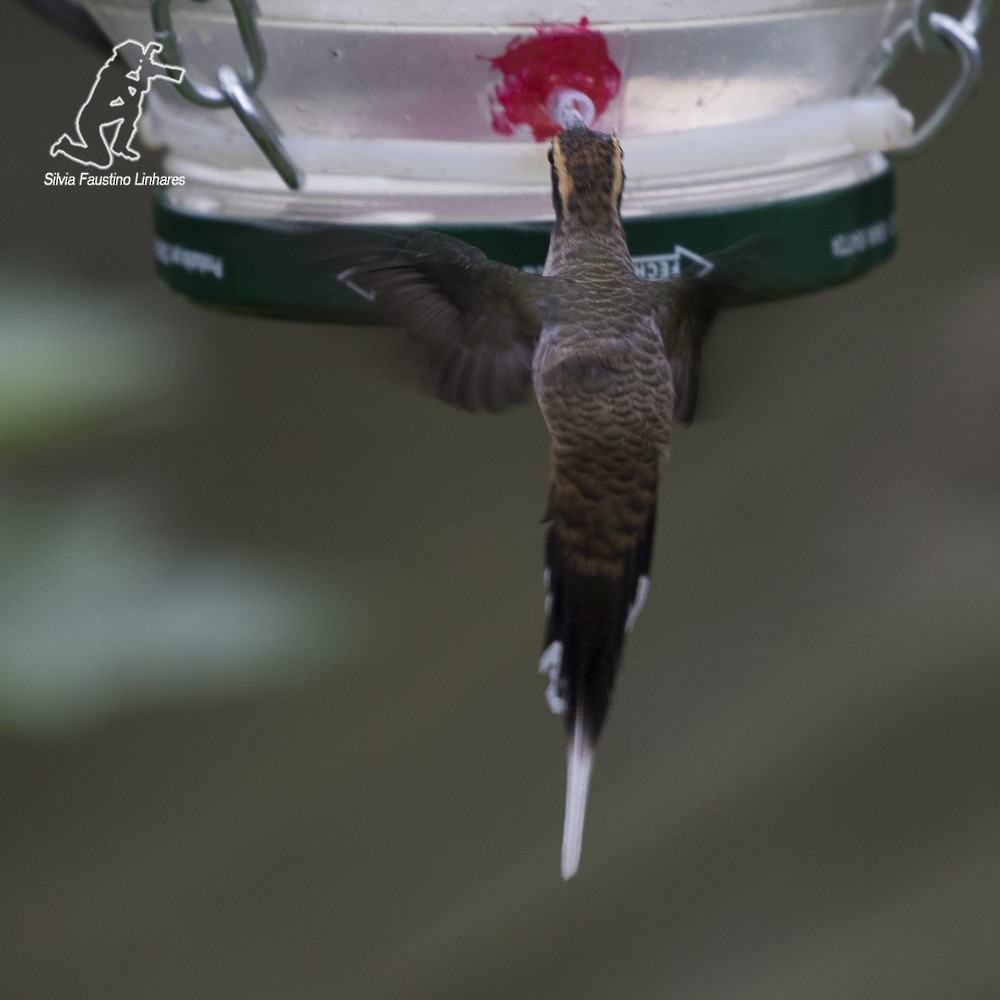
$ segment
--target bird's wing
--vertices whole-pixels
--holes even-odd
[[[706,277],[683,273],[655,286],[654,297],[655,317],[671,369],[676,396],[673,416],[687,425],[692,421],[696,409],[700,360],[703,341],[719,307],[719,295],[714,283]]]
[[[381,230],[329,225],[313,231],[307,237],[312,265],[322,264],[327,280],[339,280],[370,299],[388,322],[404,328],[424,387],[447,403],[466,409],[496,411],[524,399],[530,390],[532,357],[541,326],[540,316],[550,279],[524,272],[512,266],[491,261],[480,250],[456,238],[428,231]]]
[[[700,357],[705,336],[720,309],[775,297],[775,287],[791,287],[794,277],[785,265],[778,264],[777,240],[771,235],[762,233],[748,237],[725,249],[708,254],[702,265],[691,267],[666,281],[650,283],[654,304],[654,314],[671,368],[676,395],[675,417],[684,423],[691,423],[696,408]]]

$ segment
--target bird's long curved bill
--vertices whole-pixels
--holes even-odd
[[[577,712],[572,738],[568,746],[566,798],[561,866],[562,878],[569,879],[577,872],[581,855],[582,839],[594,750],[592,742],[586,733],[582,712]]]

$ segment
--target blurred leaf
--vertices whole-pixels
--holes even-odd
[[[0,720],[17,728],[42,729],[89,722],[129,705],[159,699],[223,694],[279,683],[325,662],[341,651],[346,637],[344,598],[336,592],[329,577],[239,553],[177,551],[159,526],[150,505],[130,491],[105,488],[39,506],[38,501],[0,495],[0,536],[6,555],[0,566]]]
[[[171,391],[190,367],[190,352],[177,327],[127,292],[113,298],[95,295],[93,288],[62,281],[55,285],[37,272],[25,269],[0,271],[0,299],[6,304],[0,320],[0,460],[7,453],[80,437],[127,415],[133,416]]]

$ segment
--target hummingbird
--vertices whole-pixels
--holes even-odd
[[[567,734],[567,775],[561,870],[565,880],[577,873],[595,746],[605,721],[625,640],[646,601],[653,549],[659,469],[670,448],[673,420],[689,423],[694,413],[702,341],[724,297],[719,269],[705,269],[654,282],[636,276],[620,214],[625,178],[620,140],[590,128],[580,115],[571,111],[548,152],[555,218],[544,268],[540,276],[488,259],[481,251],[453,237],[426,231],[386,231],[324,226],[324,261],[342,266],[337,278],[370,297],[388,320],[404,329],[429,392],[463,409],[499,411],[534,394],[551,436],[551,479],[546,514],[544,589],[545,629],[540,669],[547,677],[548,707],[564,717]]]

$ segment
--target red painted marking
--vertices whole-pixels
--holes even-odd
[[[600,116],[620,87],[621,73],[610,57],[606,40],[600,33],[590,28],[588,19],[584,16],[577,25],[539,25],[534,37],[515,36],[502,55],[489,59],[491,66],[503,73],[503,82],[497,85],[492,100],[492,125],[497,134],[512,135],[517,126],[528,125],[537,141],[545,140],[560,132],[561,128],[550,116],[547,105],[551,93],[569,87],[584,93],[594,102],[596,116]]]

